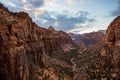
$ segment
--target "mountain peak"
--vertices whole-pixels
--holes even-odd
[[[52,27],[54,26],[50,26],[49,25],[48,30],[52,31],[56,30]]]

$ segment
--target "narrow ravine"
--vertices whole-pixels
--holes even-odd
[[[73,80],[77,80],[77,78],[79,75],[79,73],[84,71],[85,70],[81,68],[77,68],[77,65],[74,61],[75,57],[74,57],[71,59],[72,65],[73,63],[72,70],[74,74],[74,76]],[[86,52],[86,48],[83,44],[83,50],[82,51],[78,50],[79,55],[77,56],[80,56],[85,50]]]

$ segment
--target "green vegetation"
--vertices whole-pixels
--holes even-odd
[[[67,67],[64,67],[60,65],[55,64],[51,64],[51,67],[55,69],[57,75],[62,76],[64,74],[66,74],[72,77],[74,75],[71,68]]]

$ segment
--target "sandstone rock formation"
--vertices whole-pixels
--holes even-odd
[[[71,38],[65,32],[59,31],[54,31],[56,32],[46,29],[42,28],[36,25],[32,20],[27,13],[23,12],[17,13],[8,12],[10,11],[1,4],[0,5],[0,80],[52,80],[59,80],[60,77],[56,74],[54,73],[58,70],[55,70],[55,68],[46,66],[50,62],[49,57],[52,60],[51,56],[58,53],[58,49],[60,51],[62,51],[61,45],[69,43],[71,43]],[[67,77],[67,79],[71,76],[65,77],[68,75],[63,73],[62,75],[59,74],[63,80],[66,80]],[[62,71],[64,71],[63,69]]]
[[[51,25],[50,27],[49,25],[48,30],[52,31],[56,31],[55,30]]]
[[[110,68],[109,72],[109,76],[112,78],[116,79],[116,80],[120,79],[120,16],[118,17],[114,20],[113,21],[108,27],[106,34],[102,42],[102,47],[100,53],[102,57],[103,61],[100,62],[104,65],[103,66],[109,67]]]
[[[117,17],[117,18],[113,20],[113,23],[112,21],[110,25],[109,25],[105,35],[102,39],[100,43],[101,44],[96,47],[98,47],[98,51],[93,53],[94,55],[91,56],[95,56],[96,53],[96,57],[92,57],[91,61],[92,59],[91,63],[86,70],[87,70],[88,78],[92,80],[96,79],[97,80],[119,80],[120,78],[120,33],[119,35],[120,31],[120,17]],[[95,47],[94,49],[96,50]],[[86,62],[88,62],[87,60]]]

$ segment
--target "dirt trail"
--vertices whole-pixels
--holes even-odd
[[[77,65],[74,61],[75,57],[74,57],[71,59],[72,65],[73,63],[72,70],[74,74],[74,76],[73,80],[77,80],[78,75],[79,77],[80,72],[84,72],[84,69],[82,68],[77,68]],[[80,56],[85,50],[86,52],[86,48],[83,44],[83,50],[81,51],[82,50],[78,50],[79,55],[77,56]]]

